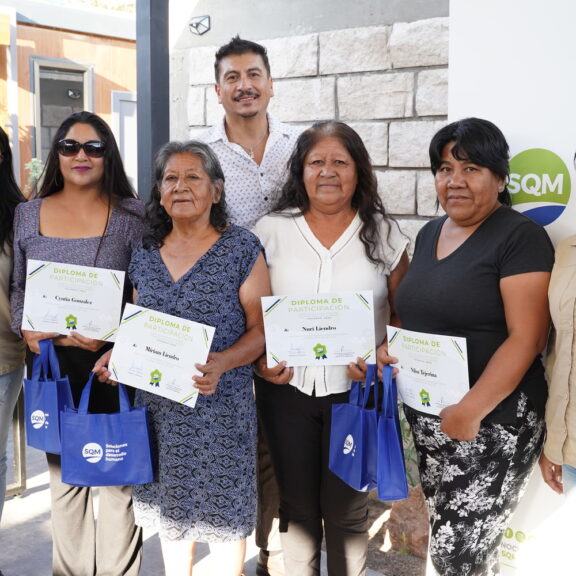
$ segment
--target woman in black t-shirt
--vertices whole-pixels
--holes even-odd
[[[467,338],[470,389],[458,403],[443,408],[437,417],[404,406],[417,449],[422,486],[429,506],[431,527],[430,559],[436,573],[445,576],[473,576],[498,574],[498,549],[504,531],[522,493],[541,449],[544,433],[543,411],[546,399],[546,385],[539,353],[545,346],[549,324],[547,292],[554,251],[545,231],[529,218],[511,209],[506,184],[508,173],[508,146],[502,132],[489,121],[470,118],[445,126],[431,139],[430,154],[438,200],[447,214],[426,224],[417,237],[413,261],[397,293],[396,306],[402,329]],[[396,363],[383,346],[380,352],[380,363]]]

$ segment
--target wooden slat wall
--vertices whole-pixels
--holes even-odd
[[[8,122],[7,105],[7,69],[8,53],[10,42],[10,20],[8,15],[4,14],[0,14],[0,125],[3,129]]]
[[[8,47],[6,46],[0,45],[0,125],[4,130],[8,122],[7,103],[7,55]]]
[[[94,69],[94,111],[110,124],[111,120],[111,90],[136,91],[136,42],[103,37],[72,33],[64,31],[19,24],[17,28],[19,101],[19,135],[21,159],[21,180],[23,188],[28,180],[23,166],[32,158],[31,137],[33,123],[33,100],[31,92],[30,56],[68,60],[85,65],[92,65]],[[3,62],[0,57],[0,71]]]

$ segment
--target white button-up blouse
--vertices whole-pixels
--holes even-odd
[[[380,344],[384,340],[390,316],[387,279],[398,263],[408,243],[395,222],[382,219],[381,224],[382,253],[385,257],[386,267],[377,266],[367,259],[364,247],[359,237],[362,222],[358,214],[337,241],[328,249],[324,247],[312,232],[304,217],[296,215],[298,210],[279,214],[270,214],[260,219],[253,230],[263,243],[271,281],[272,293],[276,295],[299,295],[334,292],[349,292],[359,290],[373,290],[374,301],[376,343]],[[291,384],[309,395],[324,396],[349,390],[350,382],[346,375],[346,366],[328,366],[324,367],[296,367]]]

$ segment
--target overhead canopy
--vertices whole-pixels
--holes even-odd
[[[16,19],[18,23],[34,25],[89,34],[129,40],[136,40],[136,26],[135,15],[123,12],[110,11],[87,7],[72,7],[68,5],[58,5],[32,0],[2,0],[1,6],[11,8],[16,11]]]

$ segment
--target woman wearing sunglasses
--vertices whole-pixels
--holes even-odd
[[[79,112],[68,117],[58,129],[51,146],[40,187],[35,199],[19,206],[16,211],[14,230],[14,269],[11,302],[14,332],[21,332],[27,260],[31,259],[120,270],[127,270],[133,248],[139,241],[142,234],[144,207],[137,199],[125,173],[119,151],[110,129],[102,119],[90,112]],[[91,488],[74,487],[61,482],[60,455],[47,454],[52,502],[53,574],[58,576],[137,575],[141,559],[141,530],[134,525],[130,487],[100,487],[98,520],[95,524]],[[62,374],[68,374],[76,406],[92,367],[107,343],[88,338],[76,332],[63,336],[59,334],[22,330],[22,334],[32,353],[39,353],[39,340],[51,338],[55,345]],[[117,392],[112,387],[101,386],[92,391],[90,410],[94,412],[114,412],[118,410]],[[125,301],[132,289],[125,285]]]

